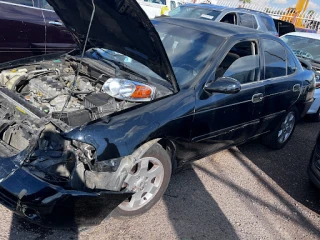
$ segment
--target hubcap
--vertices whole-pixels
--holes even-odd
[[[292,132],[295,124],[295,116],[293,112],[289,112],[286,117],[284,121],[282,122],[281,127],[281,128],[278,133],[278,137],[279,143],[283,143],[288,139]]]
[[[132,211],[137,210],[144,206],[151,201],[159,190],[162,184],[164,176],[164,169],[162,163],[157,159],[153,157],[146,157],[140,159],[135,165],[130,172],[124,182],[127,190],[135,192],[132,197],[126,200],[118,206],[125,211]]]

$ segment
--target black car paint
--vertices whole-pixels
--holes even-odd
[[[214,79],[215,71],[224,56],[237,41],[244,40],[254,40],[259,42],[261,38],[269,38],[284,44],[279,40],[269,35],[242,28],[244,34],[234,34],[238,27],[229,26],[227,31],[224,24],[212,24],[217,33],[229,32],[224,36],[226,40],[208,63],[204,70],[193,83],[172,95],[122,111],[94,121],[65,133],[63,137],[91,144],[97,149],[97,161],[106,162],[111,160],[124,158],[132,153],[148,141],[160,139],[159,143],[165,148],[170,150],[174,166],[178,167],[188,162],[240,143],[269,131],[276,126],[285,112],[292,106],[296,106],[302,117],[313,102],[312,95],[314,88],[314,73],[302,69],[296,58],[297,73],[286,80],[279,79],[265,80],[243,85],[241,91],[235,94],[209,93],[205,90],[206,83]],[[74,226],[98,224],[114,207],[133,193],[106,191],[98,192],[66,190],[46,182],[32,175],[25,168],[17,168],[11,175],[0,180],[0,198],[3,204],[18,214],[37,223],[52,227],[57,226]],[[169,24],[180,24],[183,32],[183,27],[190,27],[197,28],[203,21],[195,20],[160,19]],[[266,94],[267,90],[275,92],[257,104],[252,104],[252,95],[259,93]],[[291,98],[284,104],[279,104],[279,98],[273,96],[282,95],[286,91]],[[293,85],[297,83],[301,85],[300,94],[296,95],[290,95]],[[99,209],[87,212],[87,205],[96,202],[96,197],[101,200],[99,204],[92,204]],[[20,60],[0,66],[3,69],[23,62]],[[69,220],[65,222],[58,218],[60,213]],[[32,63],[35,59],[23,60]],[[277,81],[283,82],[278,87]],[[212,23],[202,23],[207,26]],[[263,64],[263,55],[260,60]],[[264,70],[261,63],[261,72]]]
[[[129,110],[113,114],[78,128],[66,134],[66,138],[82,141],[91,144],[96,147],[99,160],[106,160],[119,157],[123,157],[131,153],[144,143],[155,138],[164,138],[170,141],[174,145],[184,146],[187,148],[179,149],[175,148],[177,151],[178,167],[184,162],[190,161],[242,142],[257,135],[256,130],[266,125],[265,133],[273,128],[291,106],[296,105],[301,116],[313,101],[309,93],[308,101],[304,102],[308,93],[314,91],[313,85],[314,81],[312,72],[300,71],[296,74],[282,78],[265,80],[243,85],[241,91],[236,94],[224,94],[220,93],[208,94],[204,89],[206,82],[213,79],[215,71],[222,58],[215,58],[215,56],[223,56],[238,40],[263,38],[276,39],[266,34],[240,34],[227,40],[221,49],[217,51],[211,62],[206,67],[206,74],[198,78],[189,87],[182,89],[176,94],[139,106],[133,111]],[[264,98],[262,102],[257,104],[252,103],[252,95],[263,92]],[[117,150],[112,153],[107,152],[108,143],[116,145]],[[303,91],[293,92],[293,86],[299,82]],[[207,150],[199,155],[199,150],[203,149],[202,144],[206,145]],[[171,22],[170,18],[156,21]],[[296,59],[296,65],[300,65]],[[300,79],[305,79],[302,83]],[[208,143],[213,146],[208,147]]]
[[[57,52],[66,52],[74,49],[76,45],[72,36],[70,33],[61,22],[59,26],[50,24],[51,23],[60,21],[58,17],[54,11],[45,9],[41,6],[39,1],[27,1],[34,5],[32,6],[27,6],[23,4],[19,4],[19,1],[6,1],[4,2],[0,2],[0,9],[1,13],[0,20],[0,53],[1,51],[0,62],[4,62],[26,57]]]

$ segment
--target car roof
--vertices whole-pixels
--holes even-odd
[[[246,8],[237,8],[238,11],[243,12],[249,12],[253,14],[255,13],[259,15],[264,15],[262,16],[270,17],[272,20],[272,17],[266,13],[259,11]]]
[[[244,8],[232,8],[224,6],[222,6],[211,4],[204,4],[206,3],[198,4],[192,4],[191,3],[187,4],[181,5],[181,7],[186,7],[203,8],[215,10],[221,10],[219,11],[227,10],[231,10],[236,12],[247,13],[249,12],[253,14],[261,14],[259,15],[267,16],[271,18],[269,15],[263,12],[258,11],[250,9]]]
[[[215,35],[220,36],[224,38],[229,38],[233,36],[238,35],[257,34],[265,36],[272,36],[269,34],[267,34],[261,31],[249,28],[231,24],[211,21],[200,19],[183,18],[179,18],[161,17],[162,18],[157,18],[152,21],[158,21],[167,23],[180,26],[182,27],[189,28]]]
[[[315,39],[320,40],[320,34],[314,33],[297,32],[296,32],[293,32],[286,34],[283,36],[289,35],[294,36],[298,36],[302,37]]]
[[[236,8],[231,8],[223,6],[216,5],[212,4],[204,4],[206,3],[196,4],[189,3],[187,4],[182,5],[179,7],[189,7],[202,8],[206,8],[215,10],[219,10],[221,11],[225,9],[234,9]]]

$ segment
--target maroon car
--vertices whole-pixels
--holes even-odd
[[[75,43],[72,36],[62,23],[59,18],[45,0],[0,0],[0,62],[3,62],[26,57],[56,52],[64,52],[75,48]]]

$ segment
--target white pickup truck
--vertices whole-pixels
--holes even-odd
[[[163,15],[167,15],[169,11],[185,3],[190,2],[192,1],[190,0],[143,0],[137,0],[137,1],[146,13],[150,19]]]

